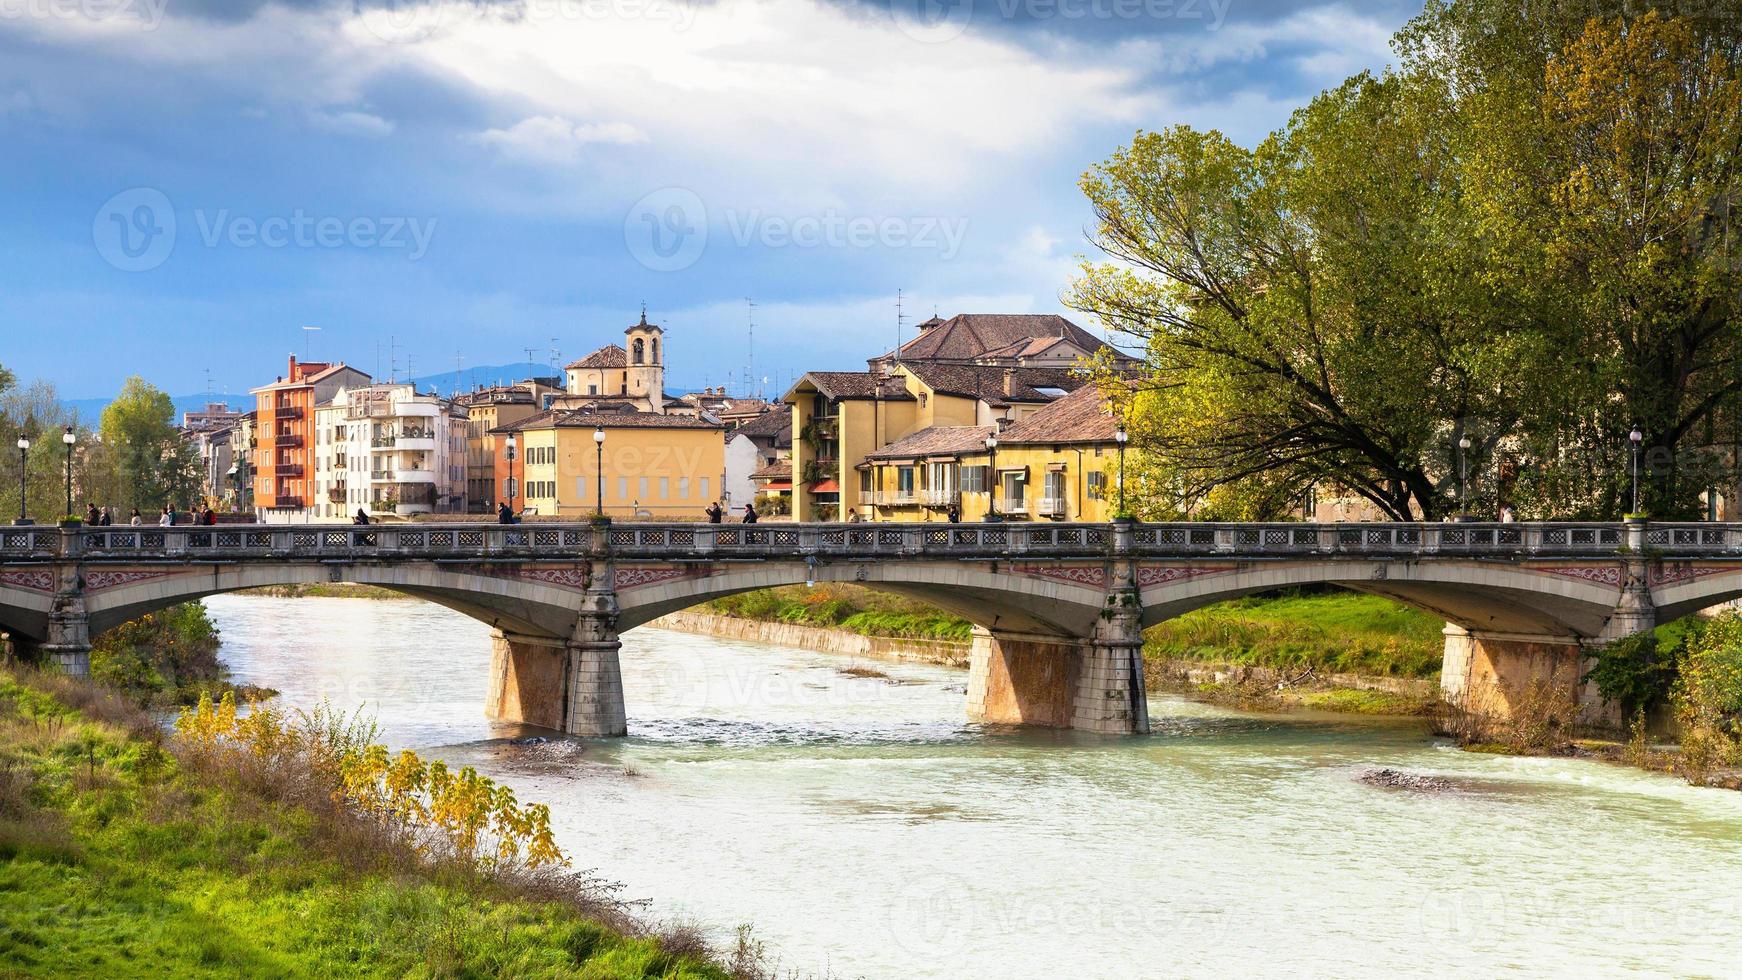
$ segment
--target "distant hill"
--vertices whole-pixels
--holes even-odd
[[[471,390],[474,386],[516,381],[536,376],[551,376],[559,373],[548,364],[520,363],[484,366],[421,376],[411,380],[420,391],[451,395],[458,391]],[[64,399],[65,405],[77,412],[82,423],[95,426],[111,398]],[[209,401],[206,393],[172,396],[178,425],[185,412],[202,410]],[[215,394],[209,400],[227,403],[234,410],[252,409],[254,403],[246,385],[229,395]],[[251,385],[263,383],[255,380]]]

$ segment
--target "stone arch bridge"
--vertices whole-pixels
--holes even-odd
[[[494,629],[490,714],[583,735],[622,735],[626,721],[618,658],[620,632],[709,599],[760,588],[811,582],[852,582],[932,602],[975,622],[967,712],[976,720],[1124,733],[1148,731],[1141,653],[1142,628],[1202,606],[1279,587],[1327,583],[1395,599],[1446,619],[1445,695],[1499,714],[1533,681],[1564,686],[1596,713],[1595,697],[1579,680],[1588,649],[1742,594],[1742,524],[984,524],[962,525],[418,524],[398,526],[16,527],[0,529],[0,625],[19,649],[34,650],[73,674],[89,671],[90,636],[152,611],[204,596],[259,586],[325,582],[377,585],[436,602],[487,623]]]

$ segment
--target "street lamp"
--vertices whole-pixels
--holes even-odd
[[[603,491],[604,485],[602,463],[603,446],[606,439],[606,433],[601,425],[597,425],[593,436],[596,446],[596,477],[597,507],[596,514],[598,518],[603,519]]]
[[[1471,441],[1467,435],[1461,437],[1458,442],[1458,450],[1459,481],[1458,486],[1460,517],[1467,513],[1467,466],[1466,453],[1471,447]]]
[[[73,447],[76,441],[73,427],[69,425],[64,428],[62,440],[66,448],[65,478],[66,494],[66,508],[64,514],[69,516],[73,514],[72,474]]]
[[[27,488],[26,479],[27,454],[31,443],[28,438],[22,435],[15,441],[20,454],[20,509],[17,524],[24,525],[29,523],[26,507]]]
[[[509,434],[506,439],[505,446],[505,453],[509,471],[506,489],[507,501],[510,514],[514,509],[514,502],[516,495],[516,487],[514,473],[514,463],[516,456],[517,443],[514,434]]]
[[[1631,444],[1632,464],[1631,480],[1632,484],[1632,514],[1638,514],[1640,510],[1639,491],[1639,453],[1643,435],[1639,427],[1635,425],[1628,436]]]
[[[995,522],[999,519],[997,508],[998,477],[996,463],[996,453],[998,442],[995,434],[990,434],[985,438],[984,443],[989,455],[989,462],[987,478],[988,506],[986,521]]]
[[[1126,513],[1125,480],[1125,452],[1128,439],[1128,433],[1121,421],[1116,427],[1115,438],[1118,449],[1118,464],[1119,468],[1118,479],[1118,516],[1123,517]]]

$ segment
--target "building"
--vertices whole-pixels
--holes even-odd
[[[439,396],[418,393],[411,384],[376,384],[338,390],[330,402],[316,407],[315,517],[326,520],[341,520],[362,510],[374,517],[464,513],[466,509],[466,417],[464,409]]]
[[[496,498],[532,516],[584,519],[602,510],[606,516],[625,519],[700,520],[708,505],[720,499],[725,475],[723,425],[713,418],[637,411],[570,410],[554,408],[497,428]],[[603,447],[594,439],[597,431],[605,435]]]
[[[340,389],[368,385],[369,375],[340,363],[300,362],[291,354],[287,374],[268,385],[253,390],[256,400],[254,507],[261,519],[271,523],[314,519],[316,500],[314,473],[315,407],[329,402]]]
[[[226,429],[235,424],[247,413],[231,410],[226,402],[208,402],[202,410],[185,412],[183,418],[182,429],[189,431],[201,431],[213,429]]]
[[[946,320],[935,317],[918,324],[918,335],[899,348],[867,362],[873,372],[900,363],[966,364],[1005,367],[1076,368],[1089,358],[1104,357],[1116,368],[1133,369],[1139,361],[1123,354],[1088,331],[1061,316],[1024,314],[959,314]]]
[[[478,390],[455,399],[466,410],[466,494],[469,511],[473,513],[493,513],[497,506],[495,464],[498,453],[496,428],[521,420],[548,408],[552,399],[564,392],[563,388],[547,383],[546,379],[530,379],[510,385],[500,385]]]
[[[735,429],[760,417],[775,406],[759,398],[734,398],[726,395],[724,386],[717,386],[679,396],[676,400],[677,405],[668,407],[668,411],[673,411],[696,415],[704,412],[719,419],[729,428]]]
[[[875,470],[859,467],[871,453],[931,427],[1002,426],[1018,422],[1087,381],[1069,370],[1053,368],[1014,368],[956,363],[904,362],[875,372],[812,372],[802,376],[783,400],[791,407],[793,430],[793,512],[796,520],[833,520],[845,515],[862,493],[876,493]],[[849,494],[843,507],[843,487]]]
[[[770,463],[751,474],[751,480],[756,492],[752,502],[761,513],[786,515],[791,513],[793,483],[791,459],[787,458]]]
[[[607,345],[565,367],[566,392],[552,401],[550,408],[575,410],[624,408],[640,412],[663,414],[678,400],[668,398],[664,391],[663,330],[659,325],[647,323],[645,308],[639,322],[625,329],[625,346]]]
[[[230,505],[233,483],[232,476],[235,471],[233,432],[241,423],[233,422],[226,424],[211,422],[197,428],[184,428],[183,435],[198,456],[201,473],[201,500],[190,504],[217,507]]]
[[[858,516],[884,521],[943,521],[954,505],[964,521],[979,521],[995,511],[1004,520],[1108,521],[1117,511],[1118,453],[1116,417],[1100,389],[1087,384],[1007,426],[930,426],[868,454],[858,469],[864,479],[856,498]]]
[[[222,496],[228,510],[235,512],[252,512],[254,508],[254,463],[257,446],[256,431],[256,412],[243,413],[236,424],[228,430],[230,468],[225,472],[226,488]]]
[[[729,429],[725,436],[725,482],[722,497],[728,507],[738,507],[755,500],[759,492],[756,476],[773,464],[787,460],[791,455],[792,437],[791,413],[783,405],[780,409],[770,408],[754,419]],[[786,469],[786,490],[790,492],[790,463]]]

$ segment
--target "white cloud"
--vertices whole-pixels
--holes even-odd
[[[559,116],[535,116],[524,119],[505,129],[493,128],[472,136],[475,142],[496,148],[508,156],[532,162],[551,163],[571,162],[578,158],[582,149],[589,144],[608,144],[627,145],[648,142],[647,134],[632,124],[621,122],[575,124]]]
[[[374,114],[355,110],[334,111],[318,110],[310,113],[310,120],[318,127],[339,134],[363,136],[381,136],[390,135],[395,127],[393,123]]]

